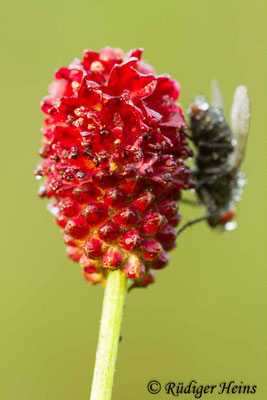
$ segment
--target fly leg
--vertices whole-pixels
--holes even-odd
[[[178,236],[186,229],[191,226],[201,222],[203,221],[207,221],[208,220],[213,209],[214,208],[213,203],[209,194],[207,190],[203,188],[201,190],[201,195],[202,203],[206,206],[207,212],[207,214],[201,217],[188,222],[185,224],[183,226],[179,231],[178,229],[177,236]]]
[[[200,222],[204,221],[208,219],[208,217],[206,214],[205,216],[198,218],[194,220],[190,221],[183,225],[183,226],[179,231],[178,229],[177,236],[177,237],[186,229],[191,226]]]

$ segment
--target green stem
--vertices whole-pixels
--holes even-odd
[[[127,280],[120,270],[109,272],[106,285],[103,305],[99,336],[99,340],[97,349],[94,373],[90,400],[110,400],[112,393],[114,375],[119,341],[123,310],[126,294],[126,282]]]

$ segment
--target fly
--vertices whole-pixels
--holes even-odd
[[[235,203],[240,199],[245,181],[244,173],[240,169],[245,153],[250,122],[250,102],[246,86],[238,86],[235,91],[231,111],[231,129],[229,126],[225,117],[223,106],[222,97],[218,88],[217,83],[213,83],[212,90],[213,101],[210,105],[204,96],[197,96],[188,108],[188,112],[190,119],[190,124],[191,136],[188,136],[193,142],[196,148],[195,163],[193,170],[193,176],[196,182],[196,194],[201,204],[205,206],[206,210],[205,216],[196,220],[190,222],[183,227],[178,233],[194,223],[206,220],[211,227],[215,227],[220,226],[228,230],[234,229],[236,224],[232,220],[235,214]]]

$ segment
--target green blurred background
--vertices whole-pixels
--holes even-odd
[[[144,58],[153,65],[158,73],[168,72],[182,84],[181,104],[185,107],[195,94],[209,92],[211,78],[216,77],[220,83],[228,110],[236,86],[242,82],[248,86],[252,104],[252,124],[244,167],[249,182],[238,208],[238,230],[221,235],[200,224],[180,237],[178,248],[173,253],[169,268],[158,272],[156,284],[145,290],[134,290],[127,299],[113,399],[122,400],[150,399],[145,386],[152,377],[163,384],[171,380],[185,382],[195,378],[199,383],[214,384],[227,380],[259,385],[254,400],[265,400],[267,395],[266,384],[267,369],[266,354],[266,174],[266,104],[263,97],[266,92],[266,12],[264,0],[171,0],[167,2],[143,1],[89,1],[26,0],[22,2],[5,2],[1,15],[2,60],[1,65],[1,187],[1,248],[0,319],[0,400],[88,400],[93,367],[103,292],[102,286],[91,287],[81,278],[78,265],[67,259],[59,230],[46,209],[46,203],[35,196],[38,186],[32,172],[39,160],[37,152],[40,144],[42,119],[39,104],[57,67],[67,66],[74,57],[80,57],[84,48],[97,50],[107,45],[128,49],[141,46],[145,48]],[[183,206],[184,221],[201,214],[202,211]],[[251,399],[249,395],[207,396],[211,399]],[[152,398],[161,400],[169,397],[162,393]],[[184,400],[193,397],[179,396]]]

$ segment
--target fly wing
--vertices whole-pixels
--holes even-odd
[[[211,84],[211,89],[212,105],[217,108],[221,109],[223,112],[224,108],[223,97],[220,91],[219,85],[217,80],[216,79],[212,79]]]
[[[238,88],[235,91],[231,111],[231,125],[233,136],[235,142],[235,146],[233,151],[229,159],[229,165],[237,170],[238,170],[243,160],[246,148],[248,134],[249,132],[250,120],[251,116],[250,111],[250,101],[247,89],[244,85],[236,87]]]

